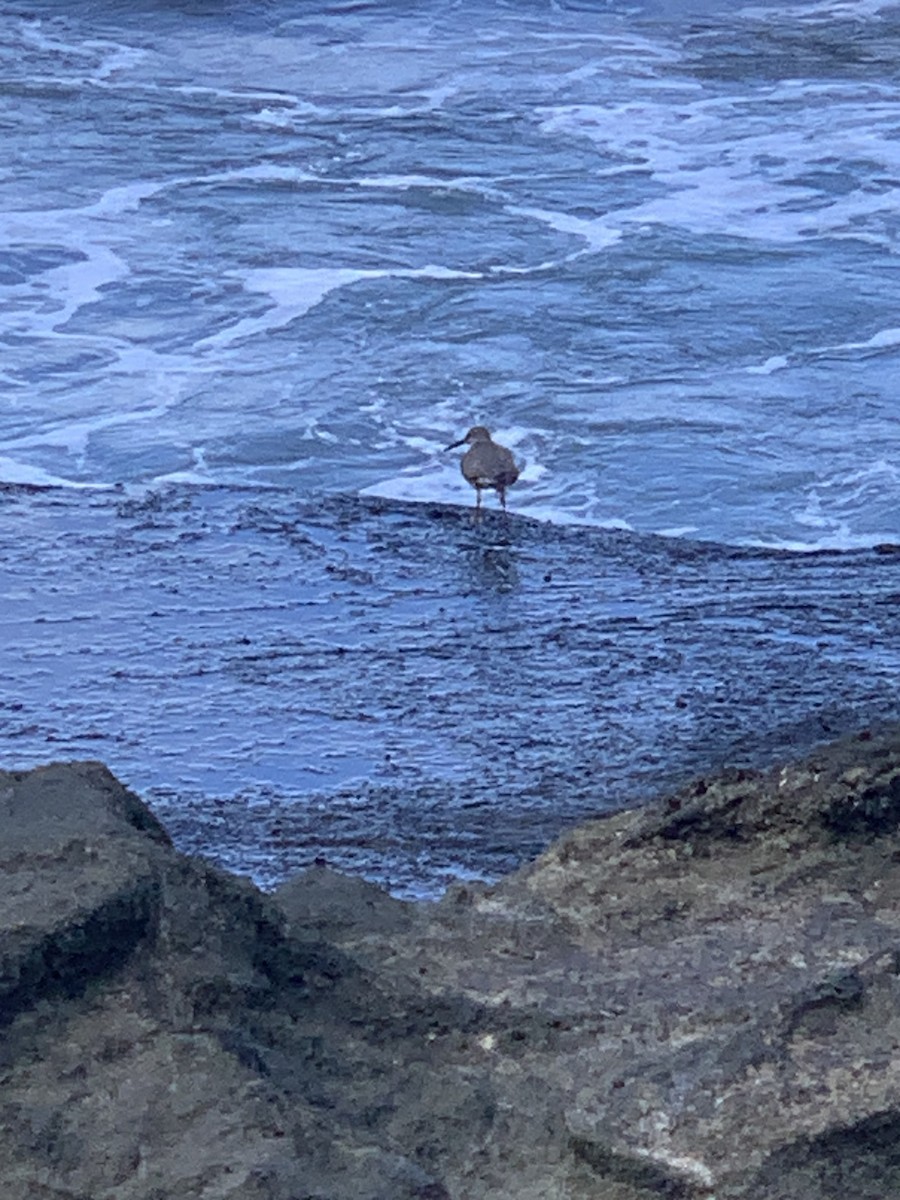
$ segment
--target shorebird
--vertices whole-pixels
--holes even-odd
[[[488,429],[481,425],[470,428],[465,437],[445,448],[450,450],[467,443],[469,448],[461,459],[461,470],[464,477],[476,490],[476,514],[480,513],[482,488],[492,488],[498,492],[503,510],[506,511],[505,493],[507,488],[517,481],[519,469],[510,450],[494,442]]]

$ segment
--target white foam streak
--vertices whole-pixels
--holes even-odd
[[[810,23],[823,19],[841,19],[862,20],[879,17],[883,11],[896,10],[896,0],[820,0],[820,2],[801,6],[789,4],[778,7],[760,7],[749,5],[740,9],[737,15],[746,19],[771,21],[774,16],[803,24]]]
[[[849,343],[842,349],[877,349],[890,348],[900,345],[900,328],[890,328],[877,333],[863,343]]]
[[[769,375],[786,368],[791,365],[791,361],[789,357],[784,355],[777,355],[767,358],[763,364],[756,366],[751,366],[747,368],[747,373],[752,374],[765,375]]]
[[[84,456],[90,438],[105,429],[116,428],[132,423],[155,423],[164,417],[170,406],[168,400],[155,404],[141,404],[132,409],[118,409],[105,415],[95,413],[83,419],[62,419],[50,421],[36,429],[34,433],[5,440],[2,444],[4,449],[22,449],[53,446],[63,449],[73,457]]]
[[[556,212],[524,207],[507,206],[507,211],[545,224],[558,232],[574,235],[582,239],[590,251],[602,251],[621,240],[622,234],[621,229],[611,226],[607,220],[602,218],[592,219],[582,218],[563,212]]]
[[[80,482],[53,474],[30,464],[26,464],[9,457],[0,455],[0,478],[4,483],[37,487],[58,487],[87,489],[97,487],[96,484]]]
[[[307,313],[333,291],[362,281],[395,278],[436,280],[483,279],[482,273],[460,271],[432,264],[420,268],[400,269],[320,268],[285,267],[256,269],[243,273],[242,284],[248,291],[266,294],[273,302],[273,306],[257,316],[245,318],[195,343],[195,349],[221,348],[236,342],[284,327]]]
[[[793,366],[824,358],[854,356],[860,353],[890,351],[900,346],[900,328],[893,327],[877,332],[868,339],[807,348],[789,355],[778,355],[770,357],[760,365],[751,366],[746,368],[747,373],[757,375],[769,375]]]
[[[6,245],[58,246],[69,249],[77,261],[47,269],[24,284],[9,287],[6,293],[9,298],[0,321],[0,327],[31,336],[56,332],[81,308],[96,301],[104,287],[126,278],[131,270],[110,243],[109,226],[124,213],[138,208],[143,199],[161,190],[165,184],[137,182],[108,190],[95,203],[82,208],[45,211],[14,211],[0,214],[0,242]]]
[[[879,84],[830,85],[784,81],[759,92],[675,103],[647,97],[622,104],[583,104],[541,109],[543,131],[548,135],[588,137],[604,155],[620,160],[599,170],[605,175],[641,170],[666,191],[638,205],[610,209],[602,223],[609,228],[658,224],[684,228],[701,235],[721,234],[777,242],[790,242],[821,236],[889,241],[884,226],[900,202],[900,184],[884,182],[900,175],[900,146],[894,134],[900,110],[895,97]],[[814,182],[819,174],[865,160],[881,175],[878,188],[858,187],[830,192]],[[820,106],[808,101],[816,94],[829,102]]]

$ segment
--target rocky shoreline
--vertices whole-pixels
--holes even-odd
[[[436,904],[408,904],[361,880],[313,867],[269,895],[201,860],[180,854],[149,809],[98,763],[73,763],[0,774],[2,1103],[0,1194],[22,1200],[124,1200],[301,1200],[637,1200],[658,1196],[751,1200],[874,1199],[900,1194],[900,846],[900,725],[845,737],[798,762],[704,779],[647,807],[580,825],[527,866],[493,886],[457,884]]]
[[[813,554],[721,546],[615,530],[557,525],[489,510],[476,526],[468,508],[337,495],[307,498],[290,491],[173,485],[131,492],[0,489],[0,550],[6,579],[0,659],[0,706],[7,766],[30,767],[56,760],[100,759],[141,793],[177,844],[271,890],[320,855],[341,872],[362,875],[409,899],[436,898],[454,878],[506,876],[580,821],[654,797],[728,764],[760,769],[866,725],[900,719],[896,680],[900,672],[899,556],[868,550]]]

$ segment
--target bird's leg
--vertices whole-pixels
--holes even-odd
[[[500,499],[503,512],[506,513],[505,487],[501,486],[497,488]]]
[[[473,515],[473,520],[478,521],[480,520],[481,512],[481,488],[476,484],[476,502],[475,511]]]

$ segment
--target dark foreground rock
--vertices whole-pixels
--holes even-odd
[[[315,867],[270,896],[174,849],[154,817],[99,764],[75,764],[0,775],[0,1196],[23,1200],[149,1200],[233,1197],[248,1200],[441,1200],[635,1200],[657,1196],[756,1200],[884,1200],[900,1190],[900,728],[835,742],[799,764],[701,781],[653,806],[580,826],[528,867],[495,886],[455,885],[436,906],[403,904],[366,883]]]

